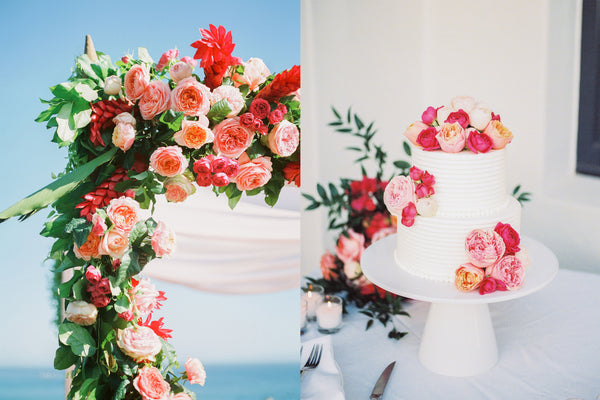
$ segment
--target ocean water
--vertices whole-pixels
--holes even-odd
[[[249,364],[247,365],[205,365],[207,372],[207,378],[205,386],[193,385],[189,387],[196,392],[198,400],[264,400],[272,398],[274,400],[300,400],[300,385],[298,364]],[[64,400],[64,374],[60,371],[42,368],[0,368],[0,400]]]

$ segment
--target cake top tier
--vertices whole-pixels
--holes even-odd
[[[511,131],[503,125],[499,115],[494,113],[488,106],[477,102],[470,96],[456,96],[449,104],[437,108],[430,106],[422,113],[421,120],[413,123],[408,127],[404,134],[413,145],[428,151],[440,151],[450,153],[458,153],[465,150],[477,153],[486,153],[492,150],[502,149],[512,141],[513,136]]]

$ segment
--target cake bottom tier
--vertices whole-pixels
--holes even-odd
[[[414,225],[410,227],[398,224],[397,241],[395,253],[395,259],[398,266],[410,273],[423,278],[441,281],[454,282],[455,272],[460,265],[468,262],[465,250],[465,239],[470,232],[475,229],[493,229],[498,222],[509,224],[518,232],[520,231],[521,207],[518,201],[511,197],[507,206],[488,216],[464,218],[441,216],[427,217],[417,216]]]

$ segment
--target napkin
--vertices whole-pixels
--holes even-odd
[[[333,348],[330,335],[325,335],[309,340],[302,343],[301,366],[305,364],[307,359],[314,344],[322,344],[323,348],[320,362],[317,368],[304,373],[301,379],[301,400],[345,400],[341,370],[334,359]]]

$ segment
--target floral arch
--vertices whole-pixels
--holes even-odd
[[[285,184],[300,185],[300,104],[297,92],[300,86],[300,66],[273,75],[261,59],[254,58],[244,61],[232,55],[235,46],[231,34],[223,26],[200,29],[202,38],[190,45],[196,49],[194,57],[180,57],[177,50],[167,50],[156,64],[144,48],[138,49],[138,57],[126,56],[114,64],[108,55],[95,52],[89,36],[86,41],[86,54],[77,58],[73,73],[67,81],[50,88],[54,98],[44,102],[49,106],[36,120],[54,131],[52,141],[68,149],[68,163],[64,172],[48,185],[0,213],[0,221],[17,216],[23,219],[48,206],[53,208],[41,234],[56,239],[50,251],[53,272],[64,277],[55,290],[63,311],[58,329],[59,344],[54,361],[55,369],[71,369],[71,386],[67,399],[132,399],[165,398],[182,400],[196,397],[182,382],[204,384],[205,373],[200,360],[188,357],[183,375],[179,375],[175,351],[168,341],[171,331],[165,328],[163,319],[154,320],[152,314],[167,298],[148,279],[138,276],[150,260],[168,255],[175,249],[175,234],[164,222],[153,218],[157,195],[163,195],[168,202],[179,203],[202,187],[228,199],[229,208],[234,208],[244,193],[250,196],[263,195],[266,204],[273,206]],[[195,72],[197,62],[204,73],[201,79]]]

